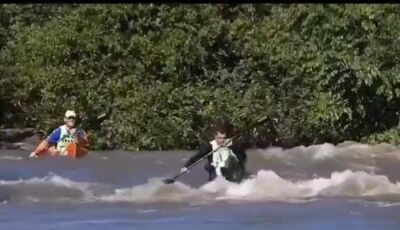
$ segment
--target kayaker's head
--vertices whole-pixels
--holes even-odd
[[[67,110],[65,114],[64,120],[66,125],[70,128],[74,127],[76,122],[76,115],[75,111],[71,110]]]
[[[218,120],[217,119],[216,125],[214,129],[214,138],[216,142],[219,146],[224,145],[226,141],[231,134],[233,129],[233,125],[225,118],[223,118]]]
[[[214,134],[214,138],[217,144],[220,146],[224,144],[227,138],[227,131],[226,127],[222,126],[217,126],[219,127],[216,127]]]
[[[222,132],[222,133],[217,131],[214,138],[215,138],[216,143],[220,146],[222,146],[225,142],[227,138],[227,137],[226,133]]]

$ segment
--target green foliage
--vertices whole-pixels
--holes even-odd
[[[0,5],[0,88],[0,103],[4,109],[0,118],[4,126],[34,126],[48,131],[60,124],[63,113],[70,108],[77,110],[82,118],[92,118],[106,111],[111,111],[111,115],[98,127],[91,131],[94,148],[152,149],[195,148],[200,139],[207,139],[210,124],[217,118],[226,117],[240,129],[245,129],[248,124],[265,115],[278,118],[280,138],[295,137],[305,134],[313,138],[314,143],[353,140],[370,141],[375,134],[384,133],[399,124],[400,89],[399,62],[400,9],[395,5],[359,5],[305,4],[275,5],[269,4],[213,5],[209,4],[187,5],[170,4],[166,5],[147,4],[125,5],[121,4],[37,5]]]
[[[361,138],[361,141],[366,142],[372,144],[377,144],[382,143],[384,142],[393,144],[398,146],[399,144],[400,146],[400,131],[399,127],[395,127],[393,128],[381,133],[375,133],[365,137]]]

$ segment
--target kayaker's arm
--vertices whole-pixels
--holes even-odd
[[[89,143],[87,134],[84,130],[80,129],[78,129],[75,133],[75,135],[78,141],[82,146],[87,148],[89,147]]]
[[[45,151],[48,149],[49,145],[56,145],[61,134],[61,130],[58,128],[52,132],[52,134],[42,141],[40,143],[33,152],[32,151],[29,157],[36,157],[44,151]]]
[[[212,147],[211,144],[207,143],[200,146],[198,153],[191,157],[184,166],[186,168],[188,167],[203,157],[207,154],[212,151]]]
[[[58,128],[57,129],[53,131],[51,135],[47,137],[47,138],[49,145],[56,145],[58,142],[60,138],[61,134],[61,130],[62,129]]]
[[[40,142],[40,143],[35,149],[29,156],[30,157],[35,157],[44,151],[47,150],[49,143],[48,144],[48,140],[47,138]]]
[[[231,148],[232,150],[238,158],[239,161],[243,163],[245,163],[247,159],[247,155],[245,151],[246,149],[245,143],[242,141],[237,141],[237,142],[233,144],[232,148]]]
[[[239,161],[245,163],[247,159],[247,154],[246,154],[244,149],[240,148],[235,149],[234,152],[236,153],[236,157],[237,156]]]

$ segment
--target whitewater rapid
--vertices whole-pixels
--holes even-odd
[[[229,182],[220,177],[211,182],[204,181],[198,185],[178,181],[173,184],[167,185],[162,182],[164,178],[186,160],[191,154],[180,154],[169,153],[152,158],[151,153],[144,153],[131,157],[133,153],[118,153],[113,156],[109,154],[96,153],[84,161],[69,161],[63,167],[44,169],[46,160],[32,161],[20,155],[3,154],[0,158],[0,164],[20,164],[15,167],[22,167],[31,164],[32,169],[24,169],[26,173],[34,176],[23,175],[18,179],[4,179],[0,177],[0,204],[15,203],[66,202],[87,202],[118,203],[123,202],[144,204],[149,203],[184,203],[193,205],[206,204],[221,201],[267,201],[300,202],[312,199],[323,199],[327,197],[336,197],[346,199],[362,199],[395,204],[400,202],[400,182],[396,167],[400,162],[400,149],[394,145],[382,144],[373,146],[351,142],[347,142],[339,145],[325,144],[306,147],[302,146],[286,150],[279,148],[260,149],[252,151],[249,155],[249,168],[255,175],[239,184]],[[146,182],[127,186],[113,183],[114,178],[106,180],[88,180],[89,175],[70,177],[71,173],[81,170],[84,165],[86,171],[79,171],[83,175],[91,170],[96,172],[96,179],[108,174],[104,171],[114,167],[114,176],[122,181],[135,176],[141,177]],[[154,173],[153,167],[157,169],[160,176],[143,177],[150,169]],[[50,160],[61,165],[63,159],[57,160]],[[39,168],[44,176],[35,175]],[[205,176],[200,169],[196,175]],[[148,164],[140,167],[144,160]],[[190,180],[191,175],[187,175],[186,180]],[[125,170],[131,173],[121,173]],[[171,156],[177,158],[172,161]],[[13,168],[16,174],[18,169]],[[0,171],[1,176],[5,171]],[[40,167],[33,164],[41,164]],[[124,158],[118,160],[113,158]]]
[[[122,202],[145,203],[172,202],[181,202],[199,204],[219,200],[262,200],[285,201],[289,202],[316,197],[363,197],[387,195],[397,195],[400,202],[400,182],[392,183],[384,175],[375,175],[360,171],[354,171],[349,170],[333,173],[327,178],[322,177],[303,181],[291,181],[278,176],[275,172],[266,170],[259,170],[254,178],[246,180],[239,184],[229,182],[222,178],[218,178],[211,182],[205,184],[198,188],[194,188],[178,181],[174,184],[166,185],[159,179],[155,178],[145,184],[131,187],[112,189],[109,185],[102,184],[72,181],[56,175],[50,175],[43,178],[33,178],[28,180],[8,181],[0,181],[0,196],[3,202]]]

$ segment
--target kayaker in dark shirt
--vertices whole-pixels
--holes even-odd
[[[214,139],[208,143],[205,143],[199,146],[199,151],[189,159],[181,170],[181,172],[186,171],[188,167],[194,163],[214,150],[217,150],[208,156],[205,168],[209,175],[208,180],[210,181],[216,178],[216,176],[224,176],[228,180],[235,182],[239,182],[247,176],[245,165],[247,157],[244,146],[240,141],[236,140],[232,140],[227,138],[227,130],[225,126],[220,126],[215,129],[214,134]]]

